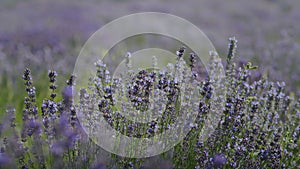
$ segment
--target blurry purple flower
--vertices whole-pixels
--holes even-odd
[[[216,167],[222,167],[227,161],[227,159],[224,154],[216,154],[212,159],[213,165]]]
[[[74,94],[74,87],[67,86],[63,88],[65,89],[62,90],[62,94],[64,99],[72,99]]]
[[[0,166],[4,166],[10,164],[11,163],[11,159],[4,153],[0,153]]]
[[[51,152],[59,156],[63,156],[64,151],[64,147],[62,142],[56,142],[52,145],[51,149]]]

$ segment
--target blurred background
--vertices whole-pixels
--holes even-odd
[[[210,39],[223,59],[226,57],[228,38],[234,35],[238,40],[238,62],[242,63],[250,61],[259,66],[259,71],[255,72],[259,76],[264,72],[268,72],[269,78],[275,81],[286,81],[287,91],[300,95],[300,22],[300,0],[229,0],[225,1],[213,0],[154,0],[148,1],[112,0],[0,0],[0,96],[0,114],[5,111],[7,104],[11,104],[21,111],[25,92],[22,77],[23,70],[27,67],[33,70],[34,84],[37,88],[37,98],[48,96],[48,85],[47,70],[52,69],[58,71],[59,75],[58,85],[63,86],[65,80],[72,72],[77,57],[83,44],[93,33],[107,23],[122,16],[138,12],[144,12],[148,11],[169,13],[184,18],[198,26]],[[138,40],[136,45],[141,45],[146,40]],[[174,46],[174,52],[181,46]]]

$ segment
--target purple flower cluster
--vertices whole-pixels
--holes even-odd
[[[150,138],[171,128],[181,112],[178,107],[181,98],[189,98],[182,95],[181,91],[190,91],[192,87],[198,89],[199,95],[197,99],[197,115],[196,120],[188,124],[190,131],[178,145],[168,152],[157,157],[174,162],[165,166],[175,168],[299,168],[300,164],[300,122],[300,99],[292,95],[286,94],[284,82],[273,83],[265,76],[258,80],[251,79],[251,72],[258,68],[250,63],[237,64],[233,61],[236,56],[237,42],[235,38],[230,38],[226,69],[226,80],[220,86],[216,85],[218,78],[215,74],[203,80],[196,78],[198,75],[195,70],[196,55],[192,53],[186,59],[184,46],[176,52],[178,57],[175,65],[169,64],[166,69],[157,71],[153,70],[139,70],[135,76],[131,68],[130,55],[126,59],[127,72],[119,78],[113,78],[102,60],[96,63],[96,76],[89,79],[89,85],[87,89],[81,89],[79,93],[79,103],[75,105],[74,100],[76,75],[71,75],[61,93],[61,100],[59,100],[56,83],[57,73],[53,71],[48,71],[49,85],[49,97],[38,101],[30,70],[25,68],[23,78],[27,95],[24,100],[24,106],[22,120],[18,121],[16,117],[16,109],[8,107],[4,121],[0,124],[0,166],[8,168],[143,168],[155,158],[143,159],[124,158],[106,152],[93,143],[80,126],[85,124],[91,132],[96,129],[95,122],[103,118],[116,130],[129,137]],[[221,118],[210,137],[205,140],[200,139],[203,127],[212,127],[204,125],[211,115],[218,111],[213,107],[221,100],[225,101],[224,107],[221,111]],[[151,107],[162,116],[151,119],[146,123],[136,122],[129,119],[120,112],[133,111],[132,117],[139,113],[148,117],[147,110]],[[215,58],[216,53],[211,52],[210,71],[219,71],[221,61]],[[78,121],[78,111],[82,112],[86,119],[81,125]],[[181,85],[187,78],[194,83],[190,86]],[[189,60],[190,71],[184,68],[185,60]],[[218,95],[220,89],[227,89],[226,95]],[[181,104],[186,105],[188,99],[181,99]],[[121,98],[129,101],[120,103],[116,100]],[[125,79],[125,74],[129,79]],[[187,109],[183,111],[191,111]]]

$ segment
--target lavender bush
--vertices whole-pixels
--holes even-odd
[[[156,157],[139,159],[120,157],[116,155],[107,153],[91,141],[80,125],[90,126],[93,130],[92,121],[102,117],[115,129],[130,137],[149,138],[158,133],[168,130],[178,115],[178,98],[182,97],[179,91],[185,88],[171,71],[140,70],[137,74],[130,72],[130,57],[127,57],[128,76],[131,81],[124,82],[122,78],[113,79],[102,60],[96,63],[97,71],[96,76],[90,78],[89,88],[79,90],[80,102],[76,105],[73,100],[76,83],[76,75],[71,75],[61,93],[61,100],[58,96],[56,80],[58,73],[52,70],[48,72],[49,84],[49,96],[41,101],[37,100],[36,96],[37,92],[29,69],[25,69],[23,76],[27,95],[24,99],[24,107],[22,112],[18,112],[12,107],[8,107],[0,127],[1,144],[0,157],[0,168],[129,168],[150,168],[161,161],[157,168],[296,168],[300,168],[300,98],[294,95],[285,93],[285,82],[270,82],[266,76],[255,80],[251,74],[257,67],[248,62],[239,66],[233,61],[236,56],[237,40],[230,37],[226,68],[226,80],[223,86],[227,91],[227,95],[213,96],[217,93],[216,78],[199,74],[195,66],[195,54],[185,55],[185,48],[181,48],[176,53],[178,57],[175,65],[169,65],[169,70],[173,69],[178,72],[184,77],[191,77],[194,81],[194,87],[199,89],[200,97],[197,101],[198,106],[197,117],[194,123],[189,126],[191,130],[182,141],[171,150]],[[150,105],[149,96],[156,93],[158,101],[167,105],[165,109],[160,109],[159,105],[155,105],[161,112],[162,118],[155,119],[146,124],[133,122],[127,119],[115,110],[119,108],[116,101],[119,97],[127,97],[128,104],[121,107],[132,106],[134,111],[146,111]],[[206,140],[199,139],[205,122],[215,111],[212,107],[217,99],[225,99],[224,109],[213,134]],[[209,69],[218,71],[220,60],[216,59],[216,53],[212,51]],[[78,116],[78,111],[85,112],[89,120],[83,124],[79,123]],[[22,114],[22,123],[16,124],[16,113]],[[185,63],[190,64],[190,71],[183,70],[181,65]],[[96,108],[98,113],[93,112]]]

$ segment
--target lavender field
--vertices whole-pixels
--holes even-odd
[[[261,66],[261,69],[269,70],[271,78],[275,80],[282,80],[289,83],[294,92],[298,92],[297,85],[299,82],[299,69],[297,65],[299,61],[297,54],[299,51],[299,26],[298,22],[300,15],[298,11],[300,4],[297,0],[279,1],[267,0],[261,1],[257,0],[249,2],[247,1],[236,1],[232,0],[227,3],[220,3],[216,1],[197,1],[192,0],[188,2],[174,1],[175,2],[163,1],[139,2],[129,1],[88,1],[84,2],[78,1],[41,1],[27,0],[26,2],[18,1],[6,1],[2,2],[0,19],[2,22],[0,30],[0,38],[2,46],[1,63],[1,69],[12,74],[17,74],[16,69],[11,70],[10,64],[19,65],[15,67],[22,69],[29,64],[36,65],[47,62],[46,67],[40,68],[46,70],[52,68],[56,70],[63,68],[64,61],[74,63],[81,47],[90,35],[108,22],[122,16],[138,12],[144,12],[148,11],[170,13],[186,19],[190,21],[204,31],[216,47],[221,56],[226,54],[227,38],[234,35],[239,41],[239,50],[241,57],[247,60],[254,61]],[[72,68],[62,71],[66,72],[71,72]],[[17,52],[28,52],[23,55]],[[57,61],[60,64],[53,64]]]
[[[296,0],[229,0],[225,2],[214,0],[191,0],[187,1],[171,0],[138,1],[126,0],[88,0],[84,1],[76,0],[23,0],[2,0],[0,4],[0,90],[0,168],[140,168],[256,168],[300,168],[300,10],[300,1]],[[209,69],[216,72],[220,70],[220,64],[224,67],[225,79],[220,87],[217,80],[205,71],[201,62],[189,47],[183,48],[183,44],[164,37],[150,36],[136,36],[119,43],[109,54],[111,59],[96,61],[94,66],[97,71],[96,76],[89,78],[87,89],[80,89],[77,85],[80,80],[74,70],[77,58],[84,44],[92,34],[103,26],[117,18],[139,12],[159,12],[172,14],[186,19],[202,30],[212,42],[216,51],[210,52]],[[90,125],[99,118],[107,122],[110,127],[131,138],[149,139],[169,130],[176,122],[182,111],[196,113],[195,120],[188,125],[189,131],[181,141],[163,153],[152,157],[134,158],[134,150],[132,156],[125,157],[109,152],[96,144],[94,139],[90,137],[85,128],[92,130],[94,126]],[[165,70],[157,70],[144,69],[132,74],[129,53],[149,47],[164,48],[177,55],[174,62]],[[158,97],[155,101],[166,105],[163,109],[159,109],[162,118],[153,119],[146,123],[138,123],[119,113],[128,110],[123,107],[132,106],[134,111],[143,112],[148,110],[151,96]],[[183,110],[178,109],[179,100],[183,98],[182,91],[196,89],[199,94],[195,101],[197,110],[187,108]],[[213,103],[224,101],[220,116],[211,135],[205,140],[201,139],[208,120],[217,110]],[[126,56],[126,67],[123,78],[114,78],[110,68],[114,64],[114,58],[119,55]],[[87,112],[91,124],[80,121],[81,112]],[[116,99],[125,97],[129,104],[119,106]],[[192,86],[183,85],[181,79],[190,79]],[[228,89],[226,95],[216,95],[223,87]],[[78,102],[73,101],[75,87],[79,95]],[[170,70],[181,72],[183,77],[177,77]],[[181,65],[188,65],[188,70],[183,69]],[[181,30],[185,34],[189,34],[188,30]]]

